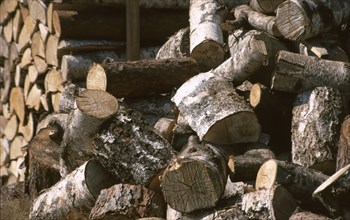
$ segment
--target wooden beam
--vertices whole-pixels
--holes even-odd
[[[140,30],[139,9],[139,0],[127,0],[126,3],[126,16],[127,38],[127,59],[131,61],[135,60],[139,60],[140,40]]]

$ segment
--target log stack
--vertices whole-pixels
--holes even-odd
[[[223,1],[219,0],[179,0],[175,1],[153,0],[101,0],[97,1],[77,0],[3,0],[0,4],[0,81],[1,87],[0,178],[5,187],[24,180],[24,191],[31,199],[29,219],[139,219],[259,219],[342,218],[349,219],[350,171],[349,127],[350,103],[350,66],[349,59],[350,27],[350,2],[337,0],[280,0],[276,1],[256,0]],[[130,30],[127,26],[128,8],[137,4],[140,18],[140,60],[126,61],[126,49],[130,50],[130,42],[126,37]]]

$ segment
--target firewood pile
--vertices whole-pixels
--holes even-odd
[[[179,0],[175,1],[140,0],[140,61],[126,61],[126,13],[124,0],[85,1],[81,0],[3,0],[0,4],[0,81],[1,85],[0,180],[3,188],[24,182],[23,192],[31,199],[28,219],[315,219],[350,218],[350,0]]]

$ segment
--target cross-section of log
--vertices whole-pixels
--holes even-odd
[[[256,11],[266,14],[271,14],[275,13],[276,10],[281,3],[285,1],[286,0],[251,0],[249,3],[250,7]]]
[[[82,165],[53,186],[38,196],[33,203],[30,213],[29,219],[83,219],[87,219],[97,197],[102,189],[109,188],[115,183],[108,172],[103,167],[97,160],[90,160]]]
[[[335,172],[335,159],[336,151],[339,135],[339,127],[341,123],[342,106],[343,106],[341,94],[338,90],[327,87],[316,87],[314,90],[301,93],[297,96],[293,106],[292,133],[292,159],[293,163],[319,170],[329,175]]]
[[[92,138],[99,130],[102,123],[114,115],[118,109],[118,103],[115,97],[104,91],[98,90],[85,90],[77,95],[76,100],[77,108],[70,113],[70,118],[67,124],[61,146],[63,148],[62,159],[65,167],[62,167],[63,171],[62,175],[64,175],[64,169],[67,168],[67,171],[70,172],[92,157]]]
[[[256,177],[255,188],[258,190],[264,189],[268,189],[272,188],[275,184],[278,169],[278,165],[276,161],[277,160],[271,159],[267,161],[260,167]]]
[[[239,85],[244,81],[248,79],[255,81],[259,79],[260,82],[269,83],[274,63],[275,56],[278,51],[285,49],[284,45],[274,38],[264,32],[255,30],[247,31],[238,30],[229,36],[229,44],[231,57],[214,70],[214,72],[227,78],[235,84]]]
[[[277,27],[282,35],[286,38],[292,40],[301,40],[310,38],[316,36],[321,33],[324,33],[335,27],[345,24],[349,19],[350,13],[350,5],[349,1],[337,0],[288,0],[279,5],[277,10],[276,21]]]
[[[101,64],[95,64],[90,69],[86,81],[88,89],[100,89],[105,90],[116,97],[144,97],[148,95],[152,95],[172,92],[174,88],[178,87],[187,80],[193,76],[199,73],[198,63],[192,58],[170,58],[172,59],[152,60],[147,60],[123,62],[110,61],[108,60],[100,65]]]
[[[341,131],[340,132],[340,136],[338,144],[337,160],[336,169],[337,171],[341,169],[343,167],[350,163],[350,115],[346,116],[342,123]]]
[[[247,193],[242,196],[242,209],[249,219],[270,219],[274,220],[283,219],[289,219],[289,218],[297,208],[297,203],[291,194],[281,185],[277,185],[269,189],[264,189],[253,192]]]
[[[179,212],[188,213],[195,210],[214,207],[224,192],[227,179],[226,160],[219,150],[212,145],[207,143],[200,143],[197,136],[191,136],[188,141],[187,145],[183,149],[171,162],[164,172],[161,185],[164,198],[167,204]]]
[[[109,218],[122,219],[136,219],[150,217],[148,218],[154,217],[165,218],[166,209],[166,205],[161,195],[150,190],[140,185],[121,184],[117,184],[107,189],[102,190],[100,194],[95,203],[95,205],[91,211],[89,219],[105,219]]]
[[[172,156],[172,150],[170,145],[156,131],[145,122],[140,113],[130,109],[126,109],[122,107],[111,121],[108,127],[97,134],[94,139],[94,154],[99,161],[113,174],[118,181],[125,183],[140,184],[145,186],[163,169],[167,166]]]
[[[280,51],[277,56],[276,67],[273,75],[271,88],[275,90],[293,93],[300,93],[300,92],[312,89],[318,86],[327,86],[337,88],[346,94],[350,96],[350,64],[345,62],[333,61],[326,60],[293,53],[285,51]]]
[[[21,87],[13,87],[11,90],[10,97],[10,101],[9,99],[10,105],[10,111],[15,113],[18,117],[21,124],[23,124],[25,119],[25,104],[23,90]]]
[[[318,199],[324,205],[331,215],[332,217],[336,218],[340,216],[344,218],[344,219],[348,219],[350,215],[350,206],[349,208],[350,200],[350,163],[344,167],[337,172],[328,179],[313,192],[313,197]]]
[[[172,100],[176,105],[193,130],[197,133],[200,138],[209,142],[217,144],[228,144],[246,142],[256,142],[260,134],[260,126],[254,113],[249,105],[234,90],[232,84],[225,79],[216,75],[211,71],[193,77],[181,86],[177,91]]]
[[[56,67],[57,66],[58,66],[57,50],[58,46],[59,39],[57,36],[53,35],[49,35],[46,46],[46,52],[45,56],[46,60],[47,63]]]
[[[221,23],[224,19],[226,11],[223,6],[216,0],[211,0],[199,1],[191,0],[189,12],[190,16],[190,49],[191,57],[196,59],[201,68],[201,71],[207,71],[218,66],[218,65],[224,61],[225,52],[223,48],[223,36],[221,28]]]
[[[180,30],[170,37],[168,41],[160,48],[156,56],[156,59],[179,58],[184,57],[189,57],[190,55],[190,36],[189,38],[190,32],[190,28],[188,27],[186,28],[180,29]]]

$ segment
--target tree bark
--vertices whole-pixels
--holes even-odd
[[[33,203],[30,213],[29,219],[88,219],[89,213],[102,189],[112,186],[114,182],[110,175],[97,160],[89,160],[49,189],[38,196]]]
[[[161,186],[164,197],[166,203],[174,209],[180,212],[187,213],[201,209],[214,207],[224,192],[227,179],[226,160],[219,150],[212,145],[207,143],[200,143],[198,137],[194,136],[190,136],[187,144],[183,149],[171,162],[163,174]]]
[[[90,213],[89,219],[105,219],[109,218],[122,219],[136,219],[148,217],[165,217],[166,207],[164,201],[159,193],[156,193],[140,185],[121,184],[117,184],[107,189],[102,190],[101,193],[97,199],[93,208]]]
[[[243,155],[233,156],[232,154],[229,158],[228,164],[230,171],[230,180],[234,182],[243,181],[251,181],[255,180],[258,172],[261,166],[267,159],[262,158]]]
[[[167,166],[172,155],[172,150],[169,144],[151,127],[144,121],[141,115],[137,112],[129,109],[121,108],[107,126],[106,129],[104,129],[97,134],[94,139],[94,155],[103,165],[108,170],[113,174],[115,179],[122,183],[140,184],[141,185],[147,186],[150,182],[161,170]]]
[[[117,97],[130,97],[134,98],[139,97],[144,97],[150,95],[156,95],[164,93],[170,93],[175,88],[179,86],[191,77],[199,73],[197,62],[193,59],[189,58],[172,58],[174,59],[153,60],[122,62],[116,62],[107,60],[100,65],[96,64],[91,67],[87,76],[87,88],[98,88],[106,91]]]
[[[190,28],[188,27],[186,28],[180,29],[180,30],[170,37],[168,41],[160,48],[156,56],[156,59],[180,58],[185,57],[189,57],[190,55]]]
[[[292,159],[293,163],[319,170],[329,175],[335,172],[336,148],[339,136],[339,129],[341,122],[342,106],[343,106],[341,94],[338,90],[327,87],[316,87],[314,90],[301,93],[297,96],[294,103],[292,125]]]
[[[318,86],[327,86],[340,89],[345,95],[350,96],[350,65],[344,62],[323,60],[315,57],[310,57],[285,51],[280,51],[277,56],[276,66],[272,80],[271,89],[281,91],[292,93],[298,93],[312,89]]]
[[[350,115],[346,116],[342,123],[338,145],[337,159],[336,170],[338,171],[345,166],[350,163]]]
[[[350,12],[350,4],[348,1],[336,0],[319,0],[315,1],[309,0],[289,0],[291,1],[286,1],[280,4],[277,10],[276,21],[277,27],[282,35],[286,38],[292,40],[303,40],[314,37],[321,33],[325,33],[334,27],[338,27],[345,23],[349,20]]]
[[[154,127],[156,129],[160,132],[163,138],[169,142],[167,143],[171,143],[172,138],[173,134],[173,130],[175,126],[175,121],[172,119],[166,118],[162,118],[158,120]]]
[[[326,217],[326,216],[310,212],[306,211],[302,211],[300,212],[295,213],[288,219],[291,220],[297,220],[310,219],[327,220],[331,220],[331,218]]]
[[[281,3],[285,1],[286,0],[275,0],[271,1],[267,0],[251,0],[249,4],[252,9],[259,12],[266,14],[271,14],[275,13],[276,10]]]
[[[216,67],[224,61],[225,52],[223,48],[223,36],[221,28],[221,23],[224,19],[226,11],[220,3],[216,0],[208,0],[204,1],[191,1],[190,4],[189,15],[190,13],[190,51],[191,55],[198,63],[202,71],[207,71],[211,69]]]
[[[176,105],[193,130],[197,133],[200,138],[209,142],[217,144],[228,144],[246,142],[254,142],[258,140],[260,133],[260,126],[252,109],[234,90],[232,84],[225,79],[216,75],[211,72],[202,73],[192,78],[182,85],[177,91],[172,100]]]

